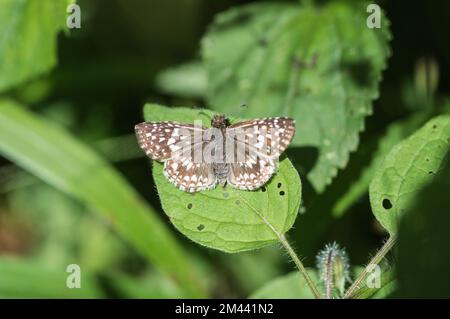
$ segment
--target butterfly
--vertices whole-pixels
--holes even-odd
[[[210,128],[195,124],[185,124],[173,121],[153,122],[144,122],[136,125],[135,130],[139,146],[150,158],[164,163],[164,175],[173,184],[180,189],[187,192],[196,192],[215,188],[217,184],[230,186],[242,190],[256,190],[265,184],[276,171],[279,157],[286,149],[292,140],[295,133],[295,121],[287,117],[277,117],[256,119],[239,122],[231,125],[228,119],[222,114],[213,115]]]

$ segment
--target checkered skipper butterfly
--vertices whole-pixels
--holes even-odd
[[[264,118],[245,121],[230,125],[228,119],[223,115],[215,115],[211,121],[211,128],[207,128],[200,125],[184,124],[170,121],[160,122],[144,122],[136,125],[135,130],[139,145],[150,158],[164,162],[164,174],[170,182],[183,191],[192,192],[213,189],[218,183],[222,185],[228,184],[232,187],[243,190],[255,190],[264,185],[276,171],[278,159],[291,142],[295,132],[295,120],[284,117]]]

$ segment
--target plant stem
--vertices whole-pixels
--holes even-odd
[[[279,234],[278,236],[280,241],[296,265],[296,266],[305,279],[309,287],[314,295],[316,299],[320,299],[321,295],[314,283],[308,274],[303,264],[289,243],[283,234]]]
[[[349,288],[346,292],[343,298],[346,299],[350,299],[354,297],[355,293],[359,288],[361,284],[367,277],[371,273],[373,266],[379,264],[381,261],[390,250],[394,246],[396,242],[396,236],[392,234],[376,254],[358,277]]]
[[[326,292],[326,299],[331,299],[331,287],[332,267],[332,252],[331,250],[328,254],[327,258],[326,269],[326,276],[325,280]]]
[[[316,299],[320,299],[321,295],[314,283],[308,274],[303,264],[289,243],[285,237],[283,233],[279,232],[266,218],[262,213],[258,211],[255,207],[242,196],[238,195],[240,199],[254,211],[276,236],[284,247],[294,262],[299,271],[304,277],[308,285]]]

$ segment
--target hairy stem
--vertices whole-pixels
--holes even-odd
[[[376,254],[358,277],[349,288],[346,292],[343,298],[346,299],[350,299],[354,297],[355,293],[360,287],[361,283],[366,280],[367,276],[371,273],[373,266],[379,264],[385,256],[391,249],[395,245],[396,241],[396,235],[391,235],[381,248]]]
[[[320,299],[321,295],[314,283],[308,274],[303,264],[283,234],[276,229],[267,219],[265,216],[252,205],[243,197],[238,194],[239,198],[250,208],[255,212],[257,216],[259,216],[266,226],[274,233],[286,250],[295,264],[299,271],[304,277],[309,287],[314,295],[316,299]]]
[[[303,276],[316,299],[320,299],[321,295],[316,286],[308,274],[303,264],[283,234],[278,235],[280,241],[294,262],[299,271]]]
[[[326,271],[325,285],[326,287],[326,299],[331,299],[331,288],[332,282],[331,284],[332,278],[332,268],[331,270],[332,264],[331,260],[332,258],[332,251],[330,251],[327,258]]]

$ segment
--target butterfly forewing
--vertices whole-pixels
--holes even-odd
[[[187,124],[182,124],[175,122],[168,121],[166,122],[144,122],[136,125],[135,130],[139,146],[143,149],[146,154],[153,159],[163,161],[168,159],[174,156],[174,154],[187,144],[193,143],[194,132],[200,129],[193,125]]]
[[[200,154],[208,142],[200,138],[204,132],[205,128],[200,128],[193,125],[174,122],[146,122],[136,125],[135,130],[139,145],[150,158],[164,162],[164,175],[176,186],[183,191],[194,192],[213,188],[216,183],[214,172],[210,163],[201,162],[194,162],[195,154]],[[194,135],[198,133],[201,135]]]
[[[249,190],[257,189],[266,183],[275,172],[277,167],[277,162],[279,157],[289,145],[295,133],[295,123],[293,119],[280,117],[281,118],[265,118],[246,121],[237,123],[227,128],[227,135],[233,136],[236,153],[235,160],[230,163],[230,168],[228,178],[228,183],[232,186],[240,189]]]
[[[284,152],[292,140],[295,132],[295,122],[293,119],[285,117],[275,117],[273,118],[264,118],[245,121],[234,124],[227,128],[227,135],[237,136],[236,140],[237,148],[241,142],[252,152],[257,153],[260,157],[277,158]]]

